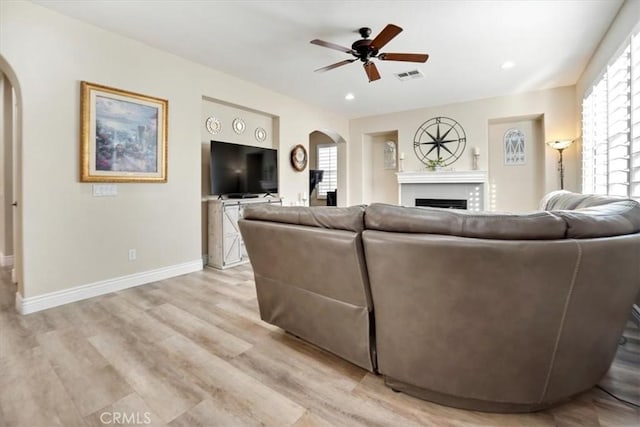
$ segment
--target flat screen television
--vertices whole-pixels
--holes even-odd
[[[211,141],[210,150],[210,189],[212,195],[218,195],[236,198],[250,197],[260,194],[274,194],[278,192],[278,174],[277,149],[249,146],[217,141]]]

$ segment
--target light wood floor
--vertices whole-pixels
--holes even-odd
[[[142,425],[149,419],[154,426],[190,427],[199,426],[357,426],[640,426],[640,412],[615,400],[596,388],[567,404],[548,411],[523,415],[489,414],[452,409],[416,399],[386,388],[381,377],[371,374],[260,321],[250,266],[245,266],[222,272],[210,269],[25,316],[17,315],[14,309],[15,287],[9,282],[7,269],[0,270],[0,427],[19,426],[29,427],[114,425],[114,414],[123,414]],[[631,326],[627,329],[628,343],[620,348],[616,361],[602,384],[623,398],[640,402],[640,332]]]

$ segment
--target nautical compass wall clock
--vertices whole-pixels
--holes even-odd
[[[457,161],[463,152],[466,146],[466,135],[461,125],[456,121],[450,118],[444,117],[434,117],[421,124],[416,133],[414,139],[414,150],[419,160],[426,165],[435,162],[442,166],[447,166]]]

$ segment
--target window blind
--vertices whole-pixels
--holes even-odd
[[[323,170],[323,180],[317,185],[317,198],[322,199],[326,198],[327,194],[327,191],[334,191],[337,187],[337,145],[333,144],[331,145],[321,145],[317,147],[318,169]]]
[[[604,74],[594,85],[582,102],[582,188],[584,193],[589,193],[636,197],[640,198],[640,45],[640,36],[636,34],[627,43],[620,54],[611,61]]]
[[[640,198],[640,32],[632,38],[631,43],[630,62],[631,66],[630,73],[630,138],[631,144],[630,151],[631,159],[630,196],[634,198]]]
[[[630,47],[627,47],[623,52],[609,67],[607,71],[607,132],[608,136],[607,141],[608,166],[607,183],[607,194],[621,196],[628,196],[630,159],[629,155],[630,151],[629,125],[630,109],[630,80],[629,69]]]

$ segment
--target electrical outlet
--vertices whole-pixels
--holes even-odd
[[[137,255],[136,250],[137,249],[129,249],[128,253],[128,257],[129,261],[133,261],[136,260]]]

